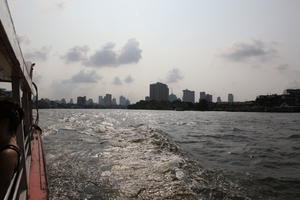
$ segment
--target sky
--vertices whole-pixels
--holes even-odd
[[[26,60],[36,63],[34,71],[34,80],[38,85],[41,98],[59,99],[63,98],[76,100],[77,96],[86,96],[97,101],[99,95],[111,94],[118,99],[120,95],[126,96],[133,102],[143,99],[149,95],[149,84],[160,81],[167,84],[172,92],[181,98],[183,89],[189,89],[195,91],[198,100],[200,91],[204,91],[213,95],[215,101],[219,95],[226,102],[228,93],[233,93],[237,101],[254,100],[258,95],[265,94],[282,93],[285,88],[300,88],[300,0],[294,0],[178,0],[25,0],[10,0],[9,5],[22,50]]]

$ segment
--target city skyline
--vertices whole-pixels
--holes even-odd
[[[227,99],[227,93],[234,93],[236,101],[252,100],[261,94],[281,93],[286,88],[300,88],[299,49],[300,43],[298,35],[300,34],[299,13],[300,2],[295,0],[288,1],[272,0],[261,1],[257,0],[241,2],[236,0],[224,1],[200,1],[192,0],[188,2],[182,1],[126,1],[114,0],[105,2],[92,0],[88,3],[78,0],[74,1],[64,0],[44,1],[30,0],[25,2],[21,1],[9,1],[10,8],[21,47],[26,59],[36,63],[34,71],[34,79],[40,89],[40,97],[55,99],[75,97],[81,95],[85,95],[97,100],[98,93],[112,93],[117,96],[124,95],[135,102],[141,99],[148,94],[148,83],[153,82],[166,82],[176,95],[181,94],[182,89],[188,88],[193,91],[207,91],[215,97],[219,96],[223,100]],[[199,93],[195,92],[195,100],[199,99]]]

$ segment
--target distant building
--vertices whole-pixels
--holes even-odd
[[[206,98],[207,102],[212,102],[213,100],[213,96],[209,94],[206,94]]]
[[[65,98],[62,98],[60,101],[61,104],[66,104],[66,102]]]
[[[112,105],[117,105],[117,103],[116,98],[113,98],[112,101]]]
[[[169,89],[167,85],[162,83],[156,82],[158,83],[150,84],[150,100],[164,101],[168,101],[169,93]]]
[[[285,95],[298,96],[299,98],[300,94],[300,89],[286,89],[284,92]]]
[[[77,105],[86,105],[86,96],[81,96],[83,97],[80,96],[78,97],[77,98]]]
[[[119,105],[121,106],[125,106],[126,104],[126,98],[124,96],[120,96],[119,99]]]
[[[233,103],[234,102],[234,98],[233,94],[229,93],[231,94],[228,94],[228,101],[229,103]]]
[[[87,105],[93,105],[93,99],[91,98],[89,98],[87,102]]]
[[[99,96],[98,99],[98,104],[100,105],[104,105],[104,100],[102,96]]]
[[[183,99],[182,97],[183,102],[188,102],[195,103],[195,92],[193,91],[191,91],[187,89],[185,90],[183,90]]]
[[[177,100],[177,96],[176,95],[172,93],[173,94],[170,94],[168,99],[169,99],[170,102],[176,101]]]
[[[111,106],[112,104],[112,95],[110,94],[106,94],[104,98],[104,105],[107,106]]]
[[[72,104],[74,104],[73,99],[71,98],[69,103]]]
[[[206,93],[204,92],[200,92],[200,100],[206,100]]]
[[[222,101],[221,102],[221,97],[217,97],[217,103],[221,103]]]
[[[148,96],[146,96],[145,99],[145,101],[150,101],[150,97]]]

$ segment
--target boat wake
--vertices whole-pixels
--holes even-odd
[[[55,132],[49,129],[52,133],[47,135],[44,139],[46,144],[47,160],[50,191],[50,199],[162,199],[249,199],[238,185],[225,179],[222,174],[202,169],[198,162],[190,158],[165,134],[161,131],[150,128],[144,125],[133,126],[126,128],[115,128],[113,123],[108,123],[107,120],[100,122],[93,122],[89,121],[85,123],[79,120],[71,121],[67,119],[67,127],[73,126],[69,129],[59,129]],[[51,144],[46,141],[51,139]]]

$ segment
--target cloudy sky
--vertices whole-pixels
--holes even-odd
[[[22,50],[26,59],[36,63],[35,74],[35,80],[38,84],[41,97],[46,97],[54,99],[71,98],[81,95],[85,95],[96,100],[99,95],[110,93],[117,97],[124,95],[134,102],[148,95],[150,83],[160,81],[168,84],[171,91],[181,98],[183,89],[195,90],[197,99],[200,91],[205,91],[214,95],[214,101],[218,95],[225,101],[228,93],[233,93],[236,100],[252,100],[260,94],[282,93],[283,89],[300,87],[300,0],[294,0],[178,0],[25,0],[10,0],[9,4]]]

